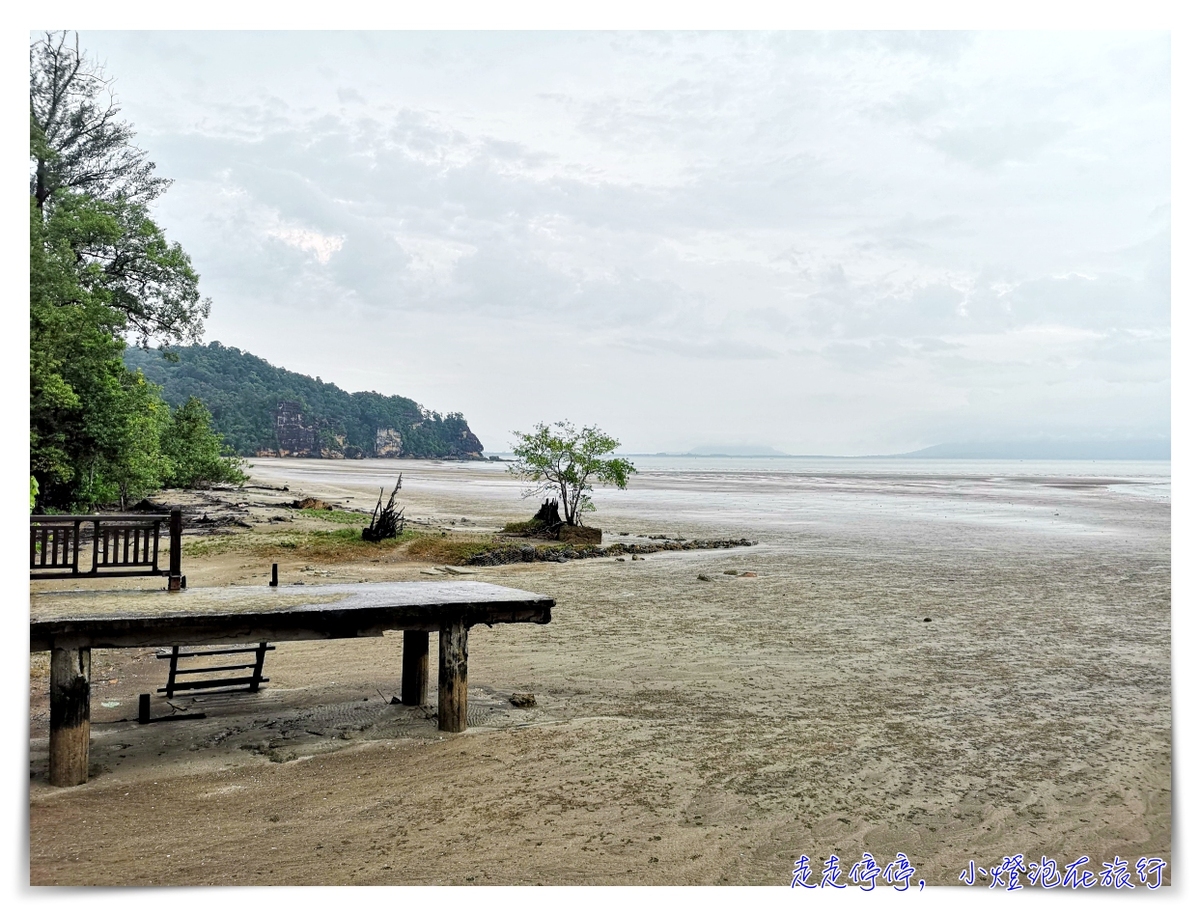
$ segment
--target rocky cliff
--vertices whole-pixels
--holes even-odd
[[[461,413],[442,414],[428,410],[409,398],[366,392],[350,393],[330,383],[277,367],[249,353],[216,343],[176,349],[177,361],[165,360],[161,353],[131,348],[125,352],[128,366],[142,370],[148,380],[162,387],[165,399],[175,407],[195,395],[212,411],[214,426],[238,454],[342,458],[377,457],[480,459],[484,445],[471,430]]]

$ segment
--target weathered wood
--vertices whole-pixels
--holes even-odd
[[[438,710],[438,730],[457,733],[467,730],[468,702],[468,670],[467,657],[468,625],[464,618],[458,617],[445,621],[440,628],[439,651]]]
[[[169,554],[168,591],[175,592],[181,590],[182,530],[182,521],[181,510],[176,509],[170,512],[169,525]]]
[[[180,645],[174,645],[169,656],[170,660],[168,677],[168,681],[165,688],[158,690],[166,693],[168,699],[173,698],[175,687],[180,649]]]
[[[403,532],[405,521],[403,508],[397,512],[394,505],[396,496],[402,485],[402,474],[399,474],[396,485],[385,508],[382,503],[382,487],[378,503],[373,513],[370,525],[362,530],[362,540],[370,542],[380,542],[385,539],[394,538]]]
[[[31,554],[30,559],[30,577],[49,579],[89,577],[171,575],[167,588],[176,589],[183,583],[180,572],[182,516],[178,509],[164,515],[35,515],[30,517]],[[159,568],[160,527],[167,522],[172,527],[171,551],[173,572]],[[81,568],[82,527],[86,522],[90,526],[92,560],[89,568]]]
[[[255,654],[255,662],[252,675],[252,681],[249,688],[251,692],[257,692],[261,684],[269,681],[262,676],[266,653],[269,650],[274,650],[274,646],[271,646],[262,641],[257,647]]]
[[[190,690],[207,690],[226,687],[243,687],[251,692],[257,692],[261,684],[271,682],[262,675],[266,652],[275,650],[273,646],[261,641],[257,646],[228,649],[215,649],[182,651],[177,644],[168,652],[160,652],[155,656],[161,660],[169,660],[168,682],[166,686],[158,689],[158,693],[165,693],[168,699],[173,697],[174,693]],[[179,666],[179,660],[203,657],[236,655],[250,654],[254,656],[253,661],[247,663],[185,668]],[[203,674],[251,670],[249,675],[239,677],[211,678],[202,680],[188,679]]]
[[[440,631],[443,621],[458,615],[468,624],[549,623],[554,600],[546,596],[481,582],[381,582],[310,586],[247,586],[189,589],[175,593],[133,590],[44,592],[31,594],[30,650],[35,652],[58,647],[123,648],[171,645],[209,645],[370,637],[394,630]]]
[[[416,706],[423,704],[428,688],[429,656],[429,635],[427,631],[408,630],[404,631],[401,686],[401,701],[403,705]]]
[[[49,780],[53,786],[66,787],[86,783],[88,774],[90,727],[90,677],[91,667],[90,648],[55,648],[51,657],[50,696]]]
[[[321,586],[204,588],[170,594],[164,591],[98,591],[38,592],[31,595],[30,651],[52,650],[51,755],[53,784],[79,784],[86,781],[89,728],[90,648],[304,640],[374,636],[390,630],[440,633],[439,662],[439,730],[457,732],[467,729],[467,632],[472,625],[522,622],[548,624],[555,601],[546,596],[480,582],[384,582]],[[417,664],[407,666],[416,677]]]

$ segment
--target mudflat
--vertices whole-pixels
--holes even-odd
[[[599,491],[594,523],[611,539],[747,537],[756,547],[659,552],[631,562],[611,558],[484,567],[432,564],[398,548],[339,562],[305,557],[285,537],[313,522],[286,504],[304,495],[367,511],[403,470],[402,504],[421,530],[456,537],[488,534],[536,508],[496,464],[255,459],[250,474],[257,489],[161,498],[210,501],[212,515],[237,515],[227,551],[184,548],[188,585],[264,584],[274,560],[286,585],[463,577],[550,595],[557,601],[549,626],[474,627],[470,635],[470,728],[458,736],[437,732],[435,687],[422,708],[398,706],[401,637],[281,644],[268,656],[263,693],[173,699],[179,713],[205,711],[205,719],[137,725],[137,695],[164,685],[166,665],[149,649],[93,652],[92,777],[84,786],[54,789],[46,782],[48,659],[32,655],[30,683],[30,879],[33,884],[785,884],[799,856],[854,864],[868,851],[881,865],[904,853],[927,885],[955,884],[969,861],[988,868],[1015,854],[1067,864],[1087,854],[1093,873],[1111,859],[1171,858],[1170,484],[1108,463],[1100,468],[933,468],[929,465],[644,469],[626,493]],[[173,711],[155,698],[155,715]]]

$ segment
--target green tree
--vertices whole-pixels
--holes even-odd
[[[162,451],[170,464],[165,480],[168,485],[185,488],[214,483],[240,483],[246,479],[237,458],[223,453],[221,436],[213,431],[211,414],[199,398],[191,397],[174,411],[169,424],[163,431],[161,442]]]
[[[122,509],[161,486],[171,464],[162,453],[160,442],[170,419],[169,410],[155,386],[151,385],[138,373],[114,373],[104,377],[105,390],[92,392],[88,399],[94,406],[89,412],[86,435],[97,446],[83,457],[78,495],[79,500],[90,505],[117,502]]]
[[[31,130],[36,134],[32,147],[30,192],[41,209],[58,190],[80,191],[96,199],[135,201],[146,205],[165,191],[171,181],[157,177],[146,153],[132,143],[134,132],[130,124],[120,120],[111,81],[97,63],[87,58],[79,48],[78,36],[63,32],[47,32],[30,46],[30,108]]]
[[[108,472],[120,464],[122,452],[131,460],[140,461],[140,453],[121,448],[122,435],[130,427],[122,410],[143,408],[145,390],[130,397],[129,391],[141,377],[123,365],[122,315],[107,306],[107,295],[93,283],[96,268],[77,259],[73,248],[80,240],[117,232],[115,224],[95,209],[74,202],[43,215],[31,201],[30,245],[30,414],[31,472],[39,478],[41,504],[64,508],[85,507],[119,494]],[[141,477],[141,473],[123,474],[128,482]]]
[[[199,339],[210,305],[199,297],[197,276],[180,245],[169,243],[146,208],[170,183],[153,175],[153,164],[132,144],[133,128],[118,119],[108,79],[63,33],[49,33],[30,46],[30,471],[37,481],[39,506],[77,510],[115,501],[125,504],[159,487],[172,466],[161,450],[162,433],[172,420],[159,388],[122,362],[128,336],[147,347],[151,338],[169,344]]]
[[[615,451],[621,443],[592,425],[577,431],[570,422],[560,421],[550,426],[538,423],[532,433],[513,432],[519,438],[512,449],[518,461],[509,467],[509,472],[534,484],[522,495],[526,497],[545,492],[559,496],[565,522],[569,525],[578,525],[582,514],[594,510],[594,505],[589,495],[595,482],[625,490],[630,475],[637,473],[634,465],[626,459],[606,456]]]
[[[133,127],[117,118],[119,111],[102,68],[79,51],[77,36],[72,44],[66,33],[50,32],[30,46],[30,196],[38,211],[49,221],[62,207],[106,222],[106,232],[77,234],[71,248],[92,290],[106,294],[106,304],[125,317],[121,332],[132,335],[140,347],[154,340],[167,344],[199,340],[212,304],[199,296],[198,277],[182,247],[169,241],[150,216],[148,207],[171,183],[154,175],[154,165],[133,142]]]

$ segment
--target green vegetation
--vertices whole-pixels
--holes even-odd
[[[247,478],[240,468],[240,461],[235,457],[224,453],[220,436],[212,431],[210,412],[198,398],[190,398],[173,412],[169,425],[164,429],[161,441],[161,449],[168,466],[163,480],[167,485],[186,488],[221,482],[244,482]]]
[[[607,458],[621,443],[592,425],[577,431],[570,422],[560,421],[552,426],[538,423],[532,433],[513,432],[519,439],[512,449],[518,461],[509,468],[509,472],[534,484],[523,495],[528,496],[544,492],[559,496],[566,525],[578,525],[583,514],[595,509],[589,494],[593,489],[592,481],[625,489],[630,475],[637,472],[631,461],[621,458]]]
[[[420,535],[406,531],[394,539],[379,543],[362,541],[360,530],[347,527],[332,530],[253,532],[217,535],[194,539],[185,539],[183,547],[184,556],[196,558],[231,553],[268,559],[285,554],[292,557],[333,562],[351,562],[383,558],[395,554],[398,546],[417,540]]]
[[[85,510],[101,503],[119,502],[123,506],[168,482],[182,485],[239,479],[237,464],[221,457],[219,438],[203,422],[202,404],[172,413],[157,387],[122,362],[128,336],[142,346],[199,340],[211,305],[198,294],[198,277],[180,246],[169,242],[150,217],[148,206],[170,183],[153,175],[154,164],[132,143],[133,129],[120,119],[104,72],[62,33],[48,33],[30,46],[30,471],[37,483],[36,508]]]
[[[436,563],[451,564],[463,564],[472,557],[493,550],[499,543],[493,538],[461,538],[442,535],[417,535],[408,546],[408,556]]]
[[[214,427],[237,453],[248,456],[280,448],[274,418],[282,400],[299,403],[306,424],[315,428],[321,447],[351,457],[377,457],[377,432],[392,429],[399,435],[399,457],[445,458],[479,454],[484,448],[460,413],[441,414],[427,411],[411,399],[368,392],[349,393],[331,383],[280,368],[247,352],[215,342],[176,348],[168,360],[159,353],[132,349],[125,354],[126,365],[162,387],[166,400],[173,405],[183,404],[189,397],[199,397],[212,411]]]
[[[360,512],[346,511],[333,509],[329,510],[321,509],[302,509],[297,512],[301,516],[332,523],[354,525],[362,527],[370,523],[370,515]]]
[[[533,535],[545,529],[544,523],[536,519],[506,523],[503,527],[501,533],[508,535],[519,536]]]

